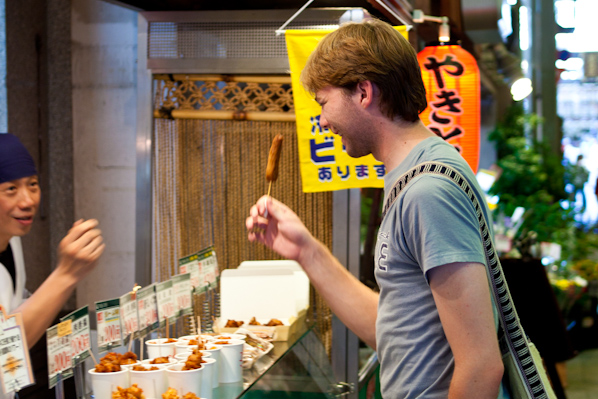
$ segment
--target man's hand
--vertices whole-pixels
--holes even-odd
[[[59,258],[57,268],[60,272],[70,276],[77,282],[83,279],[95,266],[105,247],[101,233],[101,231],[97,228],[99,224],[97,220],[91,219],[84,221],[82,219],[75,222],[67,234],[60,243],[58,248]]]
[[[21,313],[29,347],[33,346],[43,335],[54,319],[77,285],[95,266],[105,247],[98,225],[98,220],[91,219],[86,221],[78,220],[62,240],[58,248],[59,258],[57,267],[34,293],[34,294],[16,309],[14,313]]]
[[[287,259],[295,260],[302,264],[301,259],[305,254],[304,251],[310,244],[315,244],[316,240],[311,234],[296,214],[289,208],[280,202],[268,196],[262,196],[250,210],[250,215],[246,220],[249,241],[257,241],[262,243],[275,251]]]

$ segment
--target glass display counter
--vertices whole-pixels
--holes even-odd
[[[304,327],[289,337],[287,341],[273,342],[273,348],[266,354],[256,361],[250,369],[243,369],[242,382],[234,383],[220,383],[218,387],[213,389],[211,397],[206,399],[246,399],[267,398],[285,399],[300,398],[304,399],[317,398],[342,398],[353,389],[344,383],[338,383],[335,379],[326,350],[316,334],[314,325]],[[91,399],[110,399],[108,398],[96,398],[93,392],[84,396]]]
[[[345,387],[335,381],[328,357],[324,347],[314,331],[314,326],[307,326],[284,342],[274,342],[274,348],[267,354],[256,361],[252,368],[243,370],[243,382],[236,384],[221,384],[213,390],[213,399],[234,399],[275,398],[279,399],[288,398],[327,398],[342,397]]]

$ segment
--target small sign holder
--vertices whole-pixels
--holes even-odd
[[[32,370],[29,356],[29,352],[21,314],[6,315],[4,309],[0,304],[0,391],[5,393],[14,392],[17,399],[18,397],[18,392],[23,388],[33,384],[35,381]]]
[[[55,387],[55,398],[58,399],[65,399],[64,394],[64,386],[63,382],[62,373],[60,372],[58,373],[57,374],[57,381]]]
[[[87,389],[84,376],[84,362],[79,362],[80,355],[76,355],[74,359],[75,363],[74,370],[74,378],[76,394],[77,399],[85,399],[86,395]]]

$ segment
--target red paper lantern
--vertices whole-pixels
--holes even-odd
[[[477,63],[473,56],[458,45],[427,46],[418,55],[418,59],[422,72],[422,76],[426,91],[428,106],[420,116],[424,124],[438,135],[454,146],[462,155],[475,173],[478,169],[480,141],[480,78]]]

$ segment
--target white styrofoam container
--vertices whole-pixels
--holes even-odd
[[[309,306],[309,297],[310,291],[309,284],[309,280],[306,274],[301,267],[296,261],[288,260],[263,260],[259,261],[243,261],[236,270],[244,270],[263,271],[267,270],[280,271],[287,270],[293,273],[293,295],[296,301],[296,305],[295,308],[297,313]],[[288,291],[285,295],[289,295]]]

